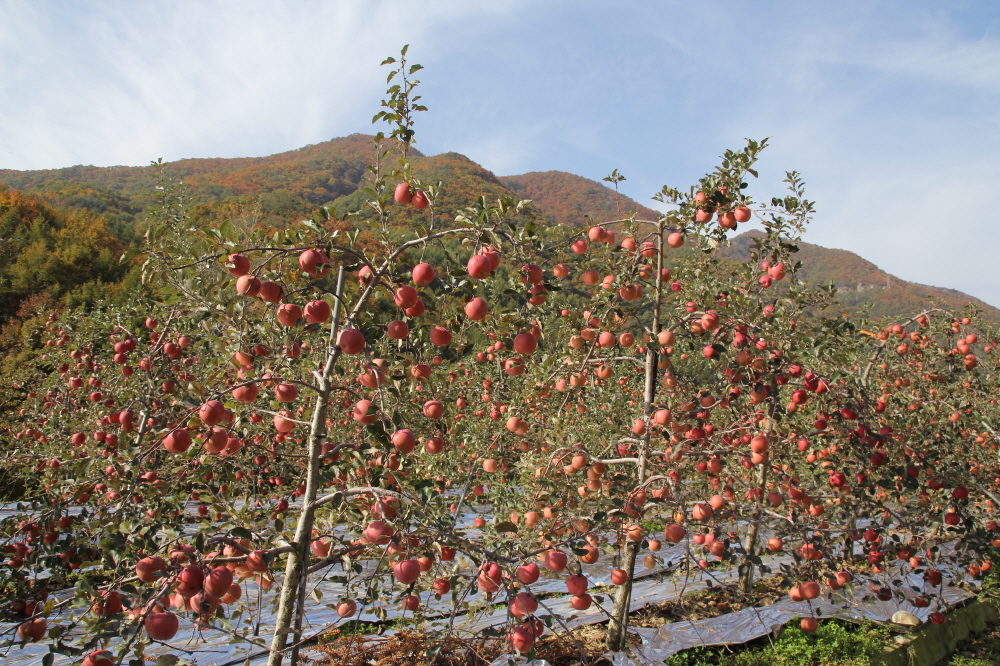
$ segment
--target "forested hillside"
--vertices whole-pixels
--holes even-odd
[[[804,264],[798,275],[808,284],[815,286],[833,284],[838,290],[838,301],[843,304],[845,312],[856,314],[869,307],[875,316],[897,316],[916,312],[925,307],[940,304],[959,310],[971,302],[981,309],[982,316],[1000,326],[1000,310],[963,292],[904,281],[880,269],[874,264],[852,252],[801,242],[796,258]],[[748,261],[751,239],[760,232],[749,231],[733,239],[728,255],[742,261]]]
[[[374,157],[370,135],[355,134],[267,157],[243,158],[187,159],[169,163],[165,171],[171,178],[185,182],[195,215],[209,215],[209,208],[230,209],[241,206],[259,205],[264,216],[275,222],[308,213],[315,207],[356,191],[369,163]],[[139,220],[141,212],[156,203],[158,171],[154,166],[132,167],[75,166],[61,169],[28,171],[0,170],[0,181],[10,187],[38,195],[58,208],[78,208],[105,215],[112,221],[128,224]]]
[[[657,219],[657,212],[640,204],[602,184],[570,173],[560,171],[531,172],[523,175],[502,177],[498,180],[521,197],[533,200],[540,209],[560,223],[577,225],[584,224],[587,218],[596,221],[625,218],[635,211],[643,219]]]
[[[0,185],[0,322],[10,317],[27,297],[44,292],[55,298],[63,298],[72,304],[88,304],[101,297],[116,296],[132,264],[119,262],[125,246],[109,231],[104,217],[82,210],[58,211],[36,198]]]
[[[138,245],[145,229],[144,212],[157,203],[159,169],[152,165],[140,167],[105,167],[83,166],[31,171],[0,170],[0,214],[5,250],[0,269],[1,318],[7,318],[27,295],[43,292],[74,302],[89,302],[123,279],[130,266],[116,263],[123,250]],[[186,185],[191,217],[208,228],[228,219],[244,216],[264,225],[282,226],[312,215],[319,206],[332,206],[341,214],[358,210],[366,196],[358,190],[374,154],[371,135],[356,134],[265,157],[186,159],[162,165],[163,174]],[[632,215],[654,220],[657,213],[601,183],[565,172],[551,171],[499,177],[463,155],[451,152],[429,157],[410,149],[414,176],[426,185],[443,182],[436,205],[438,220],[447,224],[456,211],[474,204],[481,194],[492,200],[502,196],[532,199],[535,214],[548,221],[578,226]],[[870,305],[875,316],[898,316],[936,302],[958,307],[973,301],[990,320],[1000,323],[1000,311],[962,292],[901,281],[853,253],[804,243],[798,255],[806,267],[800,274],[810,285],[835,284],[845,311],[856,312]],[[410,207],[394,208],[394,222],[410,226],[423,214]],[[735,238],[730,257],[748,259],[749,235]]]

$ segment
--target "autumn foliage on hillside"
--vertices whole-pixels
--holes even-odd
[[[628,217],[634,211],[643,219],[655,219],[658,214],[653,210],[641,205],[612,189],[594,181],[562,171],[545,171],[514,176],[500,177],[500,182],[519,196],[531,200],[548,215],[563,224],[577,225],[585,224],[588,217],[595,220],[619,219]]]
[[[494,174],[461,154],[451,152],[431,157],[411,156],[414,176],[427,185],[439,184],[436,199],[436,220],[446,224],[452,222],[457,211],[476,204],[481,195],[490,200],[514,195]],[[343,213],[353,213],[362,210],[369,195],[361,189],[349,195],[332,201],[333,209]],[[408,226],[418,222],[424,223],[418,212],[410,207],[391,210],[393,224]]]
[[[0,318],[5,319],[17,311],[20,303],[27,297],[44,292],[72,304],[82,304],[113,295],[117,285],[126,275],[130,264],[120,263],[123,246],[109,230],[104,219],[86,212],[60,213],[38,199],[0,186],[0,241],[2,248],[0,259]]]
[[[370,195],[362,190],[366,165],[375,159],[369,134],[355,134],[265,157],[222,159],[186,159],[166,164],[141,167],[109,167],[77,166],[61,169],[29,171],[0,170],[0,184],[26,192],[54,209],[85,219],[101,218],[105,229],[124,247],[137,247],[146,228],[144,211],[155,205],[160,167],[173,181],[184,184],[189,217],[202,228],[216,228],[226,221],[241,221],[243,225],[283,228],[319,214],[321,206],[328,206],[333,217],[359,213]],[[457,212],[477,204],[480,195],[489,200],[512,196],[533,201],[528,211],[539,219],[578,227],[588,221],[624,219],[634,212],[639,219],[655,219],[658,213],[616,192],[612,187],[567,172],[551,171],[499,177],[462,154],[451,152],[428,157],[411,147],[409,157],[414,176],[427,186],[436,186],[434,228],[453,223]],[[835,285],[840,309],[854,316],[870,308],[872,317],[898,316],[934,303],[958,310],[971,302],[987,320],[1000,324],[1000,311],[961,292],[901,281],[852,253],[803,243],[797,256],[805,265],[799,277],[811,286]],[[20,270],[20,294],[51,284],[51,269],[25,257]],[[393,224],[407,227],[421,222],[414,209],[392,210],[387,219]],[[749,237],[739,236],[725,255],[742,262],[749,258]]]
[[[213,222],[228,218],[234,208],[257,209],[271,224],[281,224],[305,216],[317,206],[355,191],[364,175],[365,164],[371,159],[370,136],[357,134],[266,157],[244,158],[184,159],[169,164],[170,177],[187,185],[186,193],[197,219]],[[138,213],[156,204],[156,190],[159,174],[157,164],[144,167],[110,167],[76,166],[62,169],[27,171],[0,170],[0,181],[11,187],[42,195],[56,207],[81,208],[94,213],[112,213],[128,222],[139,222]]]
[[[984,319],[995,325],[1000,325],[1000,310],[963,292],[904,281],[881,270],[874,264],[849,251],[822,247],[802,241],[795,256],[802,264],[798,277],[810,286],[817,287],[832,285],[837,289],[838,306],[851,316],[862,315],[869,307],[872,317],[896,317],[933,305],[939,305],[954,310],[960,310],[970,303],[977,308]],[[753,238],[762,236],[761,232],[751,231],[734,238],[731,247],[724,254],[741,262],[748,261]]]

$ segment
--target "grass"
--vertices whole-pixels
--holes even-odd
[[[668,666],[824,666],[830,664],[849,666],[867,666],[876,662],[885,649],[893,645],[891,639],[892,633],[888,628],[869,621],[858,625],[837,621],[824,621],[816,633],[808,633],[793,625],[788,625],[777,639],[761,638],[742,645],[690,649],[672,656],[665,661]]]
[[[954,654],[947,659],[941,662],[941,666],[1000,666],[1000,628],[994,627],[981,634],[973,636],[958,646]],[[994,557],[991,570],[982,580],[982,591],[979,596],[980,601],[1000,607],[1000,558]]]
[[[957,648],[956,652],[952,656],[941,663],[942,666],[1000,666],[1000,631],[992,630],[971,638]]]

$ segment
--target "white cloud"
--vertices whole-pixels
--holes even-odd
[[[378,63],[407,42],[414,42],[413,56],[419,59],[435,54],[430,33],[460,22],[472,11],[478,16],[503,13],[516,3],[496,3],[488,11],[454,0],[420,4],[401,2],[294,2],[181,2],[166,4],[111,3],[64,5],[25,2],[9,8],[0,30],[0,61],[13,63],[12,74],[0,82],[0,102],[6,113],[0,141],[0,165],[7,168],[46,168],[78,163],[111,164],[143,164],[156,157],[231,156],[276,152],[340,135],[367,130],[385,83]]]

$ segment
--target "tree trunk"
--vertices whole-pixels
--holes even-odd
[[[757,483],[761,490],[761,495],[756,498],[756,507],[755,514],[750,524],[744,544],[744,555],[740,575],[740,590],[744,593],[750,593],[753,587],[754,577],[754,564],[749,559],[756,554],[761,515],[759,508],[763,501],[770,462],[767,460],[761,463],[758,473]]]
[[[630,542],[626,544],[622,568],[627,574],[625,583],[616,590],[607,637],[608,648],[613,651],[621,651],[625,649],[631,596],[635,564],[642,542]],[[657,245],[657,268],[651,339],[647,347],[645,374],[644,411],[647,418],[652,413],[656,389],[658,342],[656,338],[660,331],[660,317],[663,282],[662,275],[663,259],[664,223],[662,219],[658,224]],[[640,447],[637,480],[640,487],[645,483],[647,476],[647,464],[650,432],[648,426]]]
[[[754,564],[749,560],[756,555],[760,525],[762,518],[762,513],[760,509],[765,500],[765,494],[768,475],[771,466],[770,459],[770,452],[761,464],[758,473],[757,482],[761,492],[756,499],[754,516],[750,524],[744,546],[744,555],[739,584],[741,592],[748,594],[752,591],[754,579]],[[768,435],[773,431],[775,404],[778,394],[777,384],[772,379],[771,386],[772,392],[767,405],[767,417],[763,423],[763,432]]]
[[[338,350],[328,347],[328,356],[319,384],[309,435],[309,458],[306,479],[306,489],[293,543],[294,550],[289,554],[281,590],[277,615],[267,666],[281,666],[283,659],[283,653],[288,643],[289,633],[293,634],[293,644],[300,639],[301,620],[304,609],[300,599],[300,585],[304,584],[308,572],[310,544],[316,509],[313,505],[317,497],[322,446],[326,435],[326,418],[330,396],[329,375],[339,355]],[[331,344],[335,342],[342,300],[344,272],[341,266],[338,278],[330,338]],[[292,629],[293,613],[296,617],[295,630]],[[297,654],[297,650],[293,650],[293,664]]]
[[[617,652],[625,649],[628,618],[631,596],[634,568],[641,542],[630,542],[626,544],[622,569],[628,573],[628,578],[625,584],[619,586],[615,593],[613,609],[608,627],[608,634],[607,643],[609,650]]]

